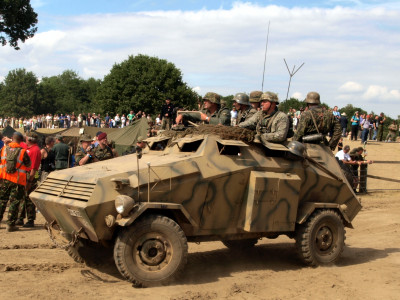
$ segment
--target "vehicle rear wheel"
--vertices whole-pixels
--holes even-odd
[[[222,242],[225,246],[231,250],[236,251],[242,251],[253,247],[257,244],[258,240],[257,238],[253,238],[255,239],[251,239],[233,240],[223,240]]]
[[[114,249],[114,258],[117,268],[123,276],[137,287],[148,286],[159,284],[167,284],[181,273],[186,263],[187,259],[188,248],[186,236],[178,224],[170,218],[159,215],[151,215],[144,218],[128,228],[120,232],[117,238]]]
[[[344,248],[345,234],[344,226],[341,218],[338,213],[332,210],[316,210],[307,221],[299,227],[296,233],[296,244],[300,257],[304,263],[313,266],[317,266],[323,264],[328,264],[336,262],[339,258]]]

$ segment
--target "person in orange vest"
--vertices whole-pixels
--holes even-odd
[[[24,198],[20,202],[19,215],[15,225],[23,225],[23,227],[31,228],[34,227],[34,222],[36,218],[36,208],[33,202],[30,200],[29,195],[37,186],[38,172],[40,166],[41,160],[41,153],[37,143],[39,138],[37,134],[33,132],[31,132],[26,135],[26,142],[27,146],[26,151],[31,161],[31,166],[28,170],[27,182],[26,187],[26,194]],[[25,225],[23,220],[26,214],[28,222]]]
[[[17,218],[20,202],[25,196],[25,190],[27,183],[27,173],[31,165],[31,161],[26,150],[22,148],[20,144],[23,140],[23,135],[19,132],[14,132],[12,139],[12,141],[1,150],[0,178],[4,181],[0,193],[0,221],[2,220],[8,201],[10,201],[9,210],[8,209],[7,231],[10,232],[18,230],[15,224]]]

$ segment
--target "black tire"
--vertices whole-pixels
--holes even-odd
[[[257,238],[253,238],[255,239],[251,239],[233,240],[223,240],[222,243],[228,248],[233,251],[243,251],[249,249],[253,247],[257,244],[258,240]]]
[[[338,213],[332,210],[316,210],[311,216],[307,221],[307,222],[299,226],[296,233],[296,244],[301,260],[306,264],[312,266],[335,263],[339,258],[344,249],[345,235],[345,229],[341,218]]]
[[[142,287],[168,283],[177,277],[182,272],[187,261],[188,249],[186,236],[178,224],[170,218],[159,215],[151,215],[145,217],[125,230],[121,231],[117,238],[114,249],[114,257],[115,263],[120,273],[136,287]]]
[[[112,248],[107,248],[101,245],[91,243],[85,240],[80,240],[72,247],[67,248],[66,250],[69,256],[76,262],[85,264],[89,266],[93,266],[105,264],[109,263],[109,262],[112,257]]]

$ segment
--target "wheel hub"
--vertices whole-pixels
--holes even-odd
[[[141,248],[139,251],[139,255],[142,261],[146,264],[150,266],[154,266],[158,265],[165,259],[166,255],[166,251],[164,243],[160,240],[156,239],[150,239],[152,240],[147,240],[143,243]]]
[[[329,249],[332,245],[333,241],[333,234],[329,227],[321,227],[316,236],[316,242],[317,246],[320,251],[325,251]]]

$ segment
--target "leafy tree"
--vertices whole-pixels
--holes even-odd
[[[36,24],[38,23],[37,14],[30,5],[30,0],[0,0],[0,42],[3,46],[7,44],[7,38],[9,43],[14,49],[19,50],[18,41],[25,42],[26,39],[33,37],[37,30]]]
[[[279,110],[285,112],[285,113],[289,112],[289,109],[292,108],[297,109],[295,110],[300,110],[301,107],[305,108],[306,104],[304,101],[301,101],[295,98],[290,98],[290,99],[280,102],[279,106]]]
[[[22,117],[27,117],[33,114],[38,106],[37,97],[37,84],[38,80],[35,74],[31,72],[28,72],[24,69],[17,69],[9,72],[4,81],[4,85],[1,89],[0,102],[0,113],[11,116]]]
[[[136,56],[129,56],[128,59],[119,64],[115,64],[108,75],[107,74],[98,90],[96,102],[96,108],[101,110],[101,113],[125,113],[131,110],[139,111],[140,110],[152,114],[160,112],[162,104],[166,98],[170,98],[175,106],[190,108],[195,107],[197,99],[197,94],[188,87],[182,80],[182,74],[180,70],[176,68],[174,64],[162,59],[142,55]]]
[[[230,110],[233,106],[233,99],[234,95],[230,95],[228,96],[221,96],[221,102],[224,102],[225,103],[225,107],[229,108]]]
[[[90,109],[96,93],[97,89],[100,85],[100,81],[92,78],[86,81],[80,78],[77,73],[71,70],[67,70],[58,76],[44,77],[39,85],[40,100],[40,109],[41,113],[54,113],[63,114],[75,112],[82,112]]]

